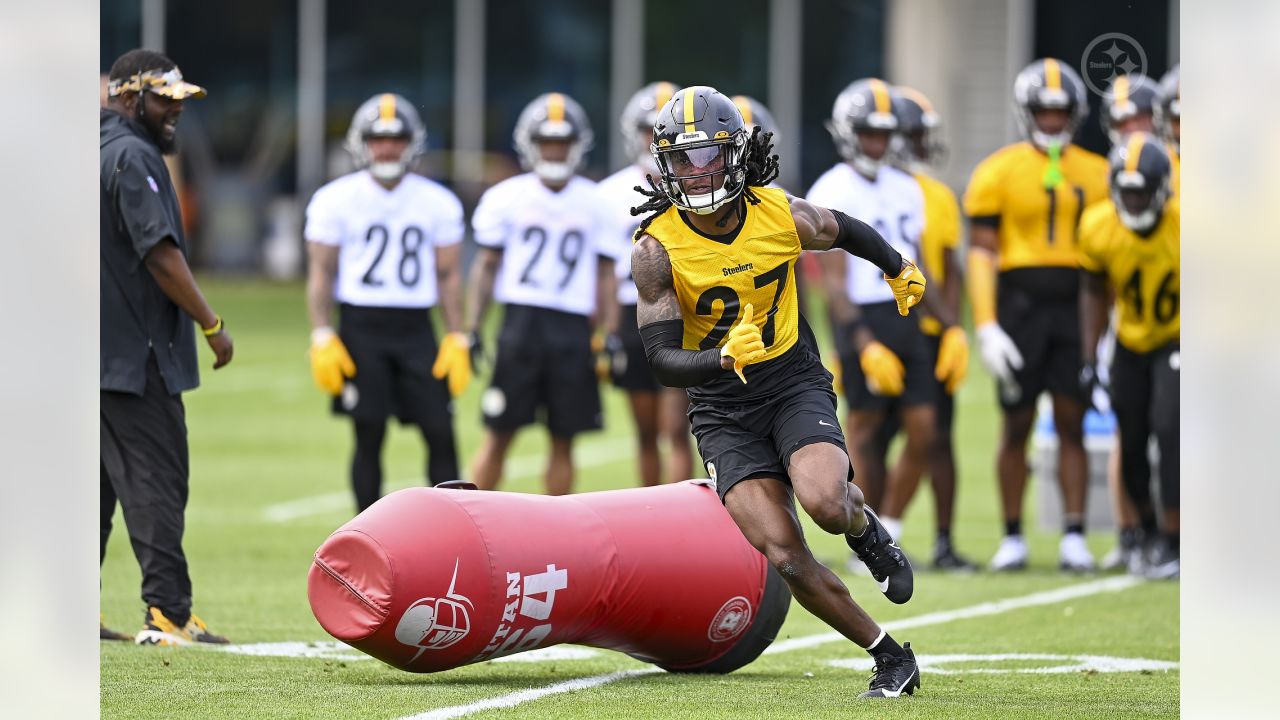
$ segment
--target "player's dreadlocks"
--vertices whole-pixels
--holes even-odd
[[[746,145],[744,162],[746,171],[744,182],[743,197],[752,204],[758,204],[761,200],[752,192],[752,187],[765,187],[778,176],[779,171],[778,154],[769,155],[772,149],[772,132],[762,132],[760,126],[755,126]],[[653,178],[647,177],[650,188],[647,190],[640,186],[634,186],[635,190],[647,198],[646,202],[629,210],[633,216],[650,213],[641,223],[635,234],[636,237],[644,233],[651,222],[670,208],[672,203],[667,194],[659,188]],[[727,223],[731,213],[726,213],[716,225],[722,227]],[[740,200],[733,205],[740,213],[742,206]]]

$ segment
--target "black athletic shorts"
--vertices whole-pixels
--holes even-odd
[[[1033,406],[1042,391],[1067,396],[1087,403],[1089,399],[1079,386],[1079,376],[1082,366],[1082,346],[1078,305],[1078,270],[1074,268],[1039,267],[1009,270],[1000,274],[997,304],[998,323],[1016,345],[1024,361],[1023,368],[1014,372],[1014,385],[1003,387],[997,382],[997,391],[1002,408],[1008,410]]]
[[[553,436],[567,438],[581,432],[600,429],[603,425],[600,395],[591,344],[591,330],[587,316],[544,308],[512,304],[506,306],[498,343],[491,385],[482,396],[481,407],[485,426],[498,431],[513,431],[540,420],[545,423]]]
[[[832,387],[832,376],[821,363],[816,353],[799,341],[790,351],[769,362],[793,362],[795,366],[786,383],[778,383],[769,395],[742,402],[716,402],[710,398],[692,399],[689,412],[692,430],[709,477],[714,481],[722,503],[727,492],[740,481],[751,478],[772,477],[791,485],[786,469],[793,454],[801,448],[816,442],[829,442],[848,452],[837,415],[837,400]],[[853,472],[850,466],[847,479],[852,480]]]
[[[620,311],[618,333],[622,343],[623,354],[614,357],[611,366],[611,380],[616,387],[631,392],[659,392],[663,386],[657,381],[648,362],[644,345],[637,327],[637,305],[620,305]]]
[[[937,436],[939,440],[949,440],[952,435],[954,412],[954,396],[946,392],[945,384],[937,380],[935,374],[931,377],[935,385],[934,392]],[[877,435],[878,443],[886,448],[901,429],[900,404],[895,402],[890,407]],[[940,346],[941,335],[924,335],[928,347],[931,366],[935,367]]]
[[[934,376],[934,364],[925,335],[919,328],[919,319],[913,316],[899,316],[895,301],[860,305],[865,324],[878,341],[895,353],[905,368],[903,393],[895,397],[874,394],[868,387],[853,340],[853,325],[843,326],[835,339],[841,362],[846,399],[851,409],[862,411],[888,411],[894,406],[911,406],[935,403],[937,382]]]
[[[393,415],[403,423],[432,428],[449,427],[452,423],[452,402],[445,382],[434,378],[430,372],[438,352],[429,308],[365,307],[341,303],[339,310],[339,335],[356,365],[356,376],[347,381],[341,394],[333,399],[333,412],[348,415],[359,421],[382,421]]]

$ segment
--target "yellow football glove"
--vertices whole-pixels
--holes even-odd
[[[944,383],[947,394],[953,395],[966,378],[969,360],[969,346],[964,330],[958,326],[951,326],[944,331],[941,337],[937,361],[935,368],[935,376],[938,381]]]
[[[890,397],[899,396],[903,393],[905,368],[895,353],[878,341],[873,341],[860,353],[860,365],[866,378],[868,386],[875,394]]]
[[[734,370],[745,385],[747,382],[743,369],[746,365],[759,361],[765,354],[765,348],[759,327],[754,323],[753,307],[751,303],[747,303],[743,308],[743,320],[729,331],[727,339],[721,351],[721,357],[731,357],[734,361]]]
[[[467,334],[460,332],[451,332],[443,336],[432,369],[432,375],[437,379],[446,379],[450,395],[456,397],[465,390],[472,378],[472,370],[470,356],[470,344]]]
[[[904,257],[903,266],[897,277],[883,276],[891,288],[897,304],[898,311],[901,316],[906,316],[911,308],[920,303],[925,291],[927,281],[924,275],[916,265]]]
[[[356,376],[356,367],[346,348],[332,328],[317,328],[312,333],[312,342],[310,352],[310,359],[313,377],[317,386],[330,395],[336,396],[341,394],[346,379]]]

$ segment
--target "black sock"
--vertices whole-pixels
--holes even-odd
[[[951,543],[951,532],[949,527],[939,527],[936,532],[936,544],[945,544],[949,546]]]
[[[1005,536],[1020,536],[1022,533],[1021,518],[1010,520],[1005,520]]]
[[[1065,522],[1065,534],[1084,534],[1084,523],[1081,521]]]
[[[1168,532],[1164,534],[1164,539],[1169,549],[1176,554],[1180,553],[1180,532]]]
[[[1138,546],[1138,532],[1136,527],[1120,527],[1118,537],[1120,546],[1126,548],[1132,548]]]
[[[886,632],[882,630],[880,638],[870,647],[865,649],[873,658],[880,655],[889,655],[897,657],[901,657],[905,656],[905,652],[901,646]]]

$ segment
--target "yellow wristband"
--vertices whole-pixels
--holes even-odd
[[[224,326],[223,319],[219,316],[215,316],[217,320],[214,326],[206,329],[202,327],[202,332],[205,337],[211,337],[219,334],[224,331]]]

